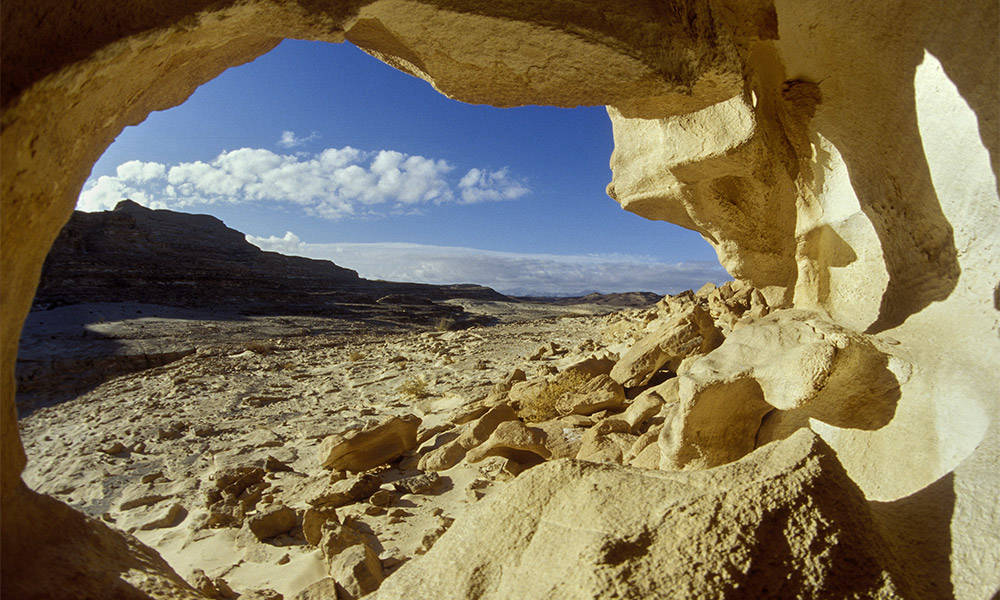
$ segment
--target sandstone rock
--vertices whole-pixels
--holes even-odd
[[[625,404],[625,394],[621,385],[606,374],[601,374],[588,380],[579,387],[569,391],[558,398],[555,402],[556,411],[563,415],[574,414],[589,415],[602,410],[619,408]]]
[[[572,458],[576,457],[581,446],[582,431],[578,428],[569,426],[561,419],[534,424],[533,427],[542,430],[545,434],[545,446],[550,454],[550,459],[567,458]]]
[[[125,453],[128,450],[126,446],[119,441],[116,441],[101,448],[100,451],[106,454],[113,455]]]
[[[322,528],[322,534],[319,546],[328,563],[338,554],[347,548],[354,545],[366,545],[367,543],[361,534],[354,528],[348,524],[344,524],[330,520],[326,522]]]
[[[356,600],[377,589],[384,579],[382,565],[376,553],[365,543],[350,546],[331,558],[329,565],[329,571],[332,578],[337,582],[338,598],[345,600]]]
[[[660,438],[661,468],[668,469],[711,467],[739,458],[767,439],[757,440],[763,416],[776,408],[782,411],[778,416],[802,422],[811,417],[833,425],[866,429],[881,427],[893,416],[899,383],[886,366],[889,359],[865,336],[835,325],[808,311],[780,310],[734,331],[722,346],[681,370],[677,379],[680,404],[669,428],[664,428]]]
[[[666,590],[690,598],[780,597],[862,597],[901,598],[907,594],[906,581],[898,579],[884,540],[880,538],[863,495],[846,475],[828,446],[805,430],[787,440],[766,446],[737,463],[713,470],[664,476],[654,471],[642,471],[570,460],[551,461],[530,470],[500,491],[473,506],[425,555],[405,563],[377,592],[373,598],[460,597],[466,598],[623,597],[652,597]],[[640,503],[621,503],[625,497],[644,499]]]
[[[238,596],[223,578],[209,578],[202,569],[194,569],[191,579],[192,586],[205,597],[214,600],[234,600]]]
[[[280,504],[269,507],[252,516],[246,521],[250,530],[258,539],[263,540],[287,533],[294,529],[297,524],[297,515],[295,510]]]
[[[646,445],[637,453],[633,457],[625,456],[625,463],[629,466],[644,469],[650,469],[654,470],[659,469],[660,460],[661,460],[659,448],[654,439],[652,443]],[[637,440],[633,445],[635,449],[641,440]]]
[[[450,419],[451,423],[455,425],[460,425],[476,419],[482,416],[489,408],[489,406],[483,405],[477,405],[462,411]],[[420,443],[420,436],[418,432],[418,443]]]
[[[698,305],[692,304],[634,344],[615,365],[611,372],[611,378],[626,387],[640,387],[646,384],[656,372],[665,366],[676,369],[682,359],[693,354],[706,353],[719,345],[722,339],[709,314]]]
[[[425,471],[440,471],[449,469],[458,464],[466,456],[466,451],[460,444],[452,442],[444,445],[422,456],[418,463],[418,469]]]
[[[184,433],[187,429],[187,424],[181,421],[175,421],[157,430],[157,436],[159,440],[176,440],[183,436]]]
[[[325,577],[301,589],[293,598],[293,600],[339,600],[336,581],[330,577]]]
[[[453,423],[444,422],[430,427],[426,427],[422,424],[421,428],[418,429],[416,441],[418,446],[422,445],[427,441],[439,434],[447,431],[453,428]]]
[[[526,381],[527,377],[523,369],[518,368],[514,368],[504,379],[502,383],[508,386],[512,386],[514,383]]]
[[[522,407],[528,405],[544,391],[548,385],[547,381],[539,378],[516,383],[509,389],[508,398],[511,404],[515,406]]]
[[[541,360],[545,358],[550,358],[566,354],[567,350],[562,348],[554,342],[549,342],[537,348],[535,351],[528,355],[527,360],[532,361]]]
[[[420,494],[428,494],[433,492],[437,487],[443,483],[443,478],[439,476],[437,472],[428,472],[422,474],[406,478],[393,482],[393,486],[399,493]]]
[[[501,423],[515,420],[517,417],[513,409],[508,404],[501,404],[493,407],[468,427],[464,429],[456,440],[463,448],[470,449],[485,442]]]
[[[600,422],[586,431],[582,436],[580,448],[576,459],[594,462],[608,462],[622,464],[626,453],[636,441],[637,437],[628,433],[629,426],[623,419],[612,417]]]
[[[647,431],[638,436],[630,447],[623,455],[623,463],[632,466],[642,466],[644,468],[659,468],[659,449],[657,445],[658,437],[663,425],[654,426],[650,427]],[[633,461],[647,449],[651,445],[656,446],[656,462],[650,466],[646,466],[644,461],[642,465],[634,464]]]
[[[267,588],[248,591],[240,596],[241,600],[283,600],[283,595],[272,589]]]
[[[718,289],[716,285],[711,282],[706,283],[700,288],[695,292],[695,296],[703,298],[707,297]]]
[[[499,424],[496,429],[484,443],[470,451],[467,455],[468,462],[477,462],[489,456],[501,456],[528,465],[536,464],[550,457],[550,452],[545,446],[545,432],[539,429],[528,427],[519,421],[506,421]]]
[[[311,507],[327,509],[335,508],[362,501],[371,496],[379,487],[382,483],[382,477],[376,473],[367,473],[348,477],[335,482],[313,492],[304,499]]]
[[[150,520],[141,525],[138,529],[145,530],[149,530],[173,527],[181,523],[187,516],[188,512],[182,504],[175,503],[163,509]]]
[[[225,493],[230,495],[237,496],[252,485],[262,482],[265,474],[264,469],[254,466],[242,466],[224,469],[217,472],[213,477],[216,488]]]
[[[373,427],[343,435],[329,436],[321,445],[319,453],[322,465],[327,468],[340,470],[363,471],[389,462],[401,456],[405,452],[416,447],[416,433],[421,419],[411,415],[402,417],[392,417]]]
[[[603,375],[609,375],[616,361],[614,358],[604,355],[600,356],[591,356],[581,360],[572,363],[566,366],[561,370],[565,373],[574,371],[585,374],[588,378]]]
[[[663,400],[659,393],[647,391],[640,395],[629,405],[620,418],[624,420],[628,426],[628,431],[635,434],[639,428],[660,412],[663,404]],[[661,385],[669,386],[669,381]],[[676,388],[676,383],[670,387]]]
[[[309,508],[304,511],[302,521],[302,526],[303,536],[308,544],[315,546],[319,545],[322,539],[323,531],[323,527],[329,520],[339,524],[340,521],[334,509],[330,508],[323,509]]]
[[[449,469],[459,463],[465,456],[468,450],[480,445],[487,440],[500,423],[517,419],[516,415],[511,407],[506,404],[498,404],[490,409],[474,422],[464,425],[458,437],[454,440],[440,447],[421,457],[418,466],[423,471],[440,471]]]
[[[578,414],[570,414],[559,417],[559,420],[563,423],[568,426],[580,428],[586,428],[592,426],[595,422],[592,417]]]
[[[390,506],[396,497],[389,490],[378,490],[369,498],[369,502],[374,506],[381,507],[385,507]]]
[[[153,494],[146,492],[141,488],[135,488],[123,495],[123,499],[119,506],[119,510],[130,510],[134,508],[151,505],[161,501],[171,496],[160,494]]]
[[[294,471],[290,466],[272,455],[268,455],[264,461],[263,467],[268,473],[286,472]]]

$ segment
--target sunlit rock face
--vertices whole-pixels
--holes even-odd
[[[507,106],[530,104],[608,105],[615,139],[609,194],[625,208],[647,218],[670,221],[703,233],[732,275],[760,289],[769,306],[811,310],[850,339],[860,336],[875,349],[877,373],[897,383],[889,408],[882,385],[873,385],[879,409],[875,425],[819,415],[773,421],[760,429],[776,440],[805,425],[821,436],[871,504],[874,521],[927,597],[985,598],[996,590],[1000,552],[998,403],[1000,344],[998,151],[1000,142],[1000,64],[998,4],[990,0],[963,0],[948,3],[695,0],[631,4],[606,1],[496,2],[383,0],[374,2],[195,2],[145,9],[129,4],[98,2],[81,9],[64,2],[4,8],[2,152],[3,392],[2,456],[4,588],[31,593],[31,579],[17,578],[23,560],[58,538],[63,558],[92,550],[115,533],[88,527],[82,515],[60,510],[58,524],[37,516],[50,510],[19,483],[24,458],[17,432],[13,393],[15,349],[47,249],[67,219],[92,164],[123,127],[183,101],[201,82],[264,53],[286,37],[340,42],[346,38],[387,63],[427,80],[443,93],[458,100]],[[184,594],[170,570],[149,559],[129,566],[132,588],[153,595]],[[67,582],[86,570],[86,562],[51,572]],[[703,360],[740,354],[729,339]],[[734,459],[755,445],[743,442],[716,455]],[[851,402],[864,404],[864,393],[852,388]],[[751,402],[757,419],[767,407]],[[696,376],[710,365],[688,366]]]

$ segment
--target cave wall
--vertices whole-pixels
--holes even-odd
[[[1000,17],[994,0],[962,0],[946,3],[791,0],[675,0],[624,4],[607,0],[518,1],[441,0],[188,2],[93,2],[84,7],[59,0],[4,4],[2,54],[2,349],[2,472],[4,585],[21,552],[38,552],[55,533],[30,529],[25,518],[46,506],[19,482],[25,459],[17,433],[14,399],[14,365],[18,337],[48,248],[69,215],[93,164],[122,128],[184,101],[198,85],[271,49],[284,37],[352,43],[460,101],[495,104],[607,105],[615,138],[609,194],[626,209],[648,218],[670,221],[703,233],[730,273],[762,289],[770,305],[816,309],[847,328],[876,335],[894,348],[890,369],[901,386],[892,420],[865,428],[841,428],[813,420],[809,424],[831,444],[852,477],[884,514],[883,524],[901,548],[946,545],[952,552],[915,552],[916,565],[948,581],[956,598],[984,597],[995,587],[1000,535],[997,417],[1000,302],[998,159],[1000,128]]]

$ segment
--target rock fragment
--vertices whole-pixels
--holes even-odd
[[[338,600],[337,583],[332,577],[324,577],[308,586],[297,593],[292,600]]]
[[[377,589],[384,579],[384,575],[381,562],[372,548],[365,543],[351,545],[331,558],[329,565],[329,572],[331,576],[337,583],[338,598],[342,600],[356,600]]]
[[[621,358],[615,365],[611,372],[611,378],[628,388],[644,386],[651,380],[655,373],[665,366],[676,370],[681,360],[693,354],[703,354],[717,347],[722,341],[722,334],[715,326],[709,313],[696,304],[690,304],[682,311],[635,343]]]
[[[179,503],[175,503],[162,510],[152,519],[141,525],[139,529],[144,530],[149,530],[173,527],[181,523],[186,517],[188,513],[184,506]]]
[[[393,486],[395,490],[401,493],[418,494],[427,494],[433,492],[442,482],[442,477],[435,472],[427,472],[416,476],[410,477],[393,482]]]
[[[540,462],[550,457],[551,453],[545,446],[546,437],[545,432],[537,428],[528,427],[519,421],[507,421],[500,424],[483,444],[470,451],[467,456],[469,462],[477,462],[489,456],[499,456],[510,459],[529,466]]]
[[[250,530],[258,539],[263,540],[271,538],[281,534],[287,533],[294,529],[297,524],[297,515],[295,510],[285,505],[277,504],[269,507],[252,516],[246,521]]]
[[[331,469],[359,472],[390,462],[416,447],[416,434],[421,419],[411,415],[402,417],[392,417],[372,427],[342,435],[332,435],[325,439],[321,445],[319,453],[322,466]]]

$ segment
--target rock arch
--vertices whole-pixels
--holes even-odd
[[[90,167],[123,127],[183,101],[198,85],[269,50],[284,38],[353,42],[387,63],[431,82],[440,92],[463,101],[496,104],[608,105],[615,131],[611,195],[630,211],[694,228],[710,240],[730,272],[763,288],[770,304],[821,310],[845,327],[889,335],[901,361],[910,365],[893,422],[875,432],[816,426],[869,497],[950,522],[951,562],[942,566],[958,597],[974,597],[996,582],[971,559],[980,547],[1000,548],[1000,516],[988,510],[1000,486],[993,465],[997,458],[998,314],[995,307],[1000,131],[998,6],[990,0],[963,0],[939,6],[907,0],[886,4],[784,0],[676,0],[623,3],[606,0],[517,1],[429,0],[259,0],[248,2],[191,0],[165,4],[99,2],[81,7],[57,0],[3,5],[2,159],[2,465],[4,586],[13,572],[29,582],[71,549],[91,548],[104,573],[90,584],[127,581],[128,594],[184,586],[165,574],[155,558],[97,530],[66,506],[25,490],[19,476],[25,462],[16,427],[13,369],[17,340],[47,249],[70,213]],[[930,529],[894,518],[901,543],[942,542],[922,538]],[[46,574],[50,593],[77,573],[66,566]],[[977,564],[1000,564],[996,551]],[[937,502],[942,484],[951,502]],[[128,569],[151,578],[129,579]]]

